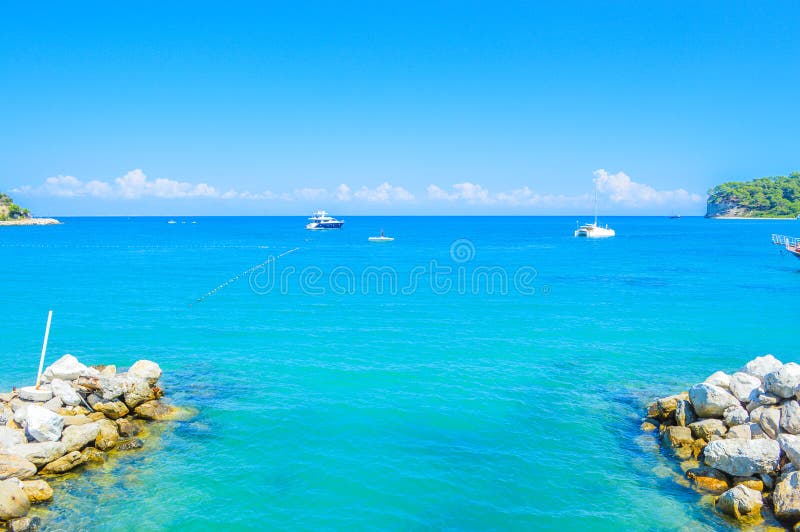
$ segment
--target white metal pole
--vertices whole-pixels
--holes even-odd
[[[40,360],[36,382],[36,388],[39,389],[42,373],[45,356],[49,335],[53,311],[49,310],[46,328]]]

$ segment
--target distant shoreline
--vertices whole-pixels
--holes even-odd
[[[35,226],[44,225],[57,225],[63,223],[58,220],[54,218],[23,218],[21,219],[0,221],[0,226],[28,226],[37,225]]]
[[[728,216],[713,216],[711,217],[706,217],[709,219],[735,220],[780,220],[797,221],[797,217],[750,217]]]

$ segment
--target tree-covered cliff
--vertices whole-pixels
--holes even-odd
[[[707,217],[733,216],[740,217],[796,217],[800,212],[800,173],[794,172],[786,176],[766,177],[744,182],[727,182],[710,189],[707,204]]]
[[[29,218],[30,216],[28,209],[23,209],[13,202],[12,198],[0,191],[0,221],[20,219],[21,218]]]

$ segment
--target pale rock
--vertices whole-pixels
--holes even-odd
[[[117,419],[123,417],[129,413],[129,410],[125,404],[121,401],[115,400],[104,402],[97,395],[91,394],[88,399],[90,405],[95,411],[100,412],[110,419]]]
[[[721,493],[729,489],[730,485],[728,477],[721,471],[712,467],[696,467],[687,470],[685,474],[696,489],[716,494]]]
[[[90,443],[94,442],[98,435],[100,428],[97,422],[94,422],[86,424],[69,426],[63,430],[62,443],[65,445],[67,452],[78,451]]]
[[[26,410],[24,421],[27,433],[38,442],[59,441],[63,427],[63,418],[59,415],[49,410],[37,405],[30,405]]]
[[[52,499],[53,495],[53,490],[49,484],[45,481],[40,479],[35,480],[22,481],[22,489],[28,497],[31,503],[37,503],[46,501]]]
[[[119,432],[117,423],[108,419],[97,422],[99,430],[95,443],[95,447],[102,451],[107,451],[113,448],[117,443],[119,439]]]
[[[780,460],[781,448],[778,442],[770,439],[749,440],[739,439],[726,439],[712,441],[704,448],[705,464],[718,469],[731,475],[738,476],[750,476],[762,473],[772,473],[776,471]]]
[[[783,364],[771,354],[757,357],[746,364],[741,371],[758,378],[763,381],[766,375],[780,368]]]
[[[746,426],[750,429],[751,439],[769,439],[769,437],[763,430],[759,424],[750,422]]]
[[[726,435],[726,439],[744,439],[749,440],[752,436],[751,431],[749,425],[744,424],[742,425],[736,425],[731,427]]]
[[[25,458],[12,454],[4,454],[0,453],[0,481],[9,478],[26,479],[35,476],[37,472],[37,466]]]
[[[26,443],[27,441],[24,431],[3,426],[0,426],[0,452],[4,449],[6,449],[15,445]]]
[[[780,421],[780,425],[784,432],[792,434],[800,434],[800,405],[795,399],[786,403],[782,407],[782,411]]]
[[[150,385],[155,385],[162,375],[162,371],[157,363],[147,360],[139,360],[130,367],[127,373],[130,375],[136,376],[146,379]]]
[[[763,504],[762,493],[750,488],[742,484],[739,484],[723,493],[716,501],[716,509],[721,512],[737,519],[741,519],[755,512],[759,511]]]
[[[124,398],[124,402],[129,409],[134,409],[141,404],[155,399],[155,395],[147,380],[139,376],[129,374],[125,387]]]
[[[14,446],[5,451],[9,454],[13,454],[22,457],[36,465],[41,466],[49,463],[63,456],[66,452],[66,448],[62,442],[41,442],[39,443],[28,443]]]
[[[37,516],[25,516],[27,517],[17,518],[9,521],[9,532],[39,532],[42,524],[41,518]]]
[[[81,404],[81,399],[77,392],[72,387],[69,383],[58,378],[54,378],[50,383],[51,389],[54,395],[61,399],[65,405],[74,406]]]
[[[31,503],[17,479],[9,479],[0,481],[0,520],[7,521],[16,518],[25,516],[30,509]]]
[[[688,426],[691,431],[692,436],[696,439],[703,439],[707,441],[711,441],[711,436],[723,436],[727,432],[727,428],[721,419],[704,419],[693,423]]]
[[[767,374],[764,378],[764,384],[766,391],[783,398],[792,398],[800,386],[800,365],[790,362]]]
[[[726,409],[723,414],[723,418],[726,425],[730,427],[741,425],[749,421],[749,414],[742,406],[731,406]]]
[[[77,425],[82,425],[90,423],[92,420],[88,417],[84,415],[77,415],[73,416],[63,416],[64,422],[65,427]]]
[[[104,376],[99,379],[100,397],[105,401],[110,401],[121,397],[124,393],[127,380],[124,374],[119,375]]]
[[[711,385],[717,386],[724,389],[729,389],[730,384],[731,380],[731,376],[726,373],[722,371],[717,371],[707,378],[706,378],[704,382]]]
[[[740,405],[739,401],[732,395],[721,387],[703,383],[692,386],[689,390],[689,397],[695,411],[700,418],[722,417],[725,409],[731,406],[735,406]]]
[[[179,407],[163,403],[157,400],[153,400],[142,404],[135,409],[135,414],[140,418],[158,421],[186,421],[196,416],[198,412],[196,409]],[[691,431],[686,427],[669,426],[666,431],[671,432],[676,440],[684,440],[687,433],[690,441],[691,439]],[[682,432],[678,429],[684,429],[687,432]]]
[[[747,403],[757,398],[761,384],[761,380],[758,378],[743,372],[736,372],[731,376],[730,389],[731,392],[740,402]]]
[[[101,376],[100,370],[99,372],[96,368],[91,367],[87,367],[81,374],[80,377],[91,378],[89,379],[98,378]]]
[[[766,435],[770,438],[775,439],[780,432],[781,412],[781,408],[769,407],[762,412],[760,417],[759,424]]]
[[[47,381],[51,381],[56,378],[67,381],[71,381],[76,379],[82,375],[87,369],[87,367],[70,354],[66,354],[51,365],[46,369],[43,375]]]
[[[73,451],[68,453],[64,456],[54,461],[47,464],[41,471],[42,474],[61,474],[71,470],[80,465],[86,462],[86,458],[80,451]]]
[[[777,439],[781,449],[795,467],[800,467],[800,436],[791,434],[781,434]]]
[[[675,420],[679,426],[687,426],[696,421],[696,415],[693,408],[688,400],[678,400],[675,412]]]
[[[800,472],[794,471],[777,483],[773,492],[773,503],[775,516],[779,519],[791,522],[799,521],[800,517]]]
[[[56,396],[51,399],[43,404],[42,407],[57,413],[64,405],[63,400]]]

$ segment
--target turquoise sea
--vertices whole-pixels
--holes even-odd
[[[143,451],[120,456],[110,468],[94,470],[61,483],[44,522],[49,530],[270,529],[636,530],[725,529],[731,525],[695,504],[700,498],[664,473],[669,463],[638,430],[640,407],[650,398],[684,389],[718,369],[734,370],[754,356],[770,352],[785,361],[798,359],[798,296],[800,261],[780,254],[770,241],[771,232],[800,236],[800,222],[608,217],[618,236],[605,242],[574,239],[575,217],[348,217],[342,231],[307,232],[302,217],[180,218],[147,218],[67,218],[61,227],[0,227],[0,390],[33,382],[48,308],[55,310],[47,360],[70,352],[86,363],[126,365],[145,357],[161,364],[168,397],[202,412],[191,422],[170,426]],[[390,244],[369,244],[366,238],[382,229],[397,239]],[[251,269],[289,251],[260,269]]]

